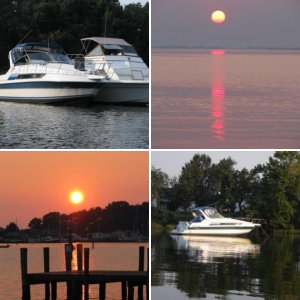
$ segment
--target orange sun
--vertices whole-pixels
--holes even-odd
[[[70,200],[73,204],[79,204],[83,202],[84,198],[84,194],[79,190],[75,190],[71,192],[69,196]]]
[[[218,11],[214,11],[211,16],[212,21],[216,24],[220,24],[224,22],[226,18],[226,16],[224,12],[219,10]]]

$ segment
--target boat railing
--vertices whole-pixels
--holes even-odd
[[[118,68],[111,68],[109,72],[108,71],[108,76],[111,78],[115,75],[119,77],[119,78],[122,76],[128,76],[133,80],[138,80],[145,81],[146,79],[145,75],[142,69],[134,69],[130,67],[120,67]],[[127,71],[125,75],[124,73],[123,70]]]
[[[76,69],[69,68],[71,69],[62,68],[67,65],[65,64],[67,63],[55,62],[52,62],[43,64],[37,63],[28,64],[16,65],[12,67],[11,73],[16,74],[28,73],[29,74],[57,74],[68,75],[72,75],[83,76],[82,71]],[[56,64],[55,68],[53,65]]]
[[[120,67],[116,67],[115,63],[117,62],[115,61],[110,61],[112,62],[106,61],[94,61],[94,62],[90,60],[88,64],[86,64],[87,69],[91,75],[102,75],[106,77],[108,79],[113,79],[115,78],[120,80],[124,79],[124,77],[129,80],[138,80],[145,81],[149,78],[149,74],[148,70],[144,70],[146,69],[132,67],[131,65],[124,67],[125,66]],[[144,65],[143,61],[142,64]],[[136,62],[139,63],[141,62]]]
[[[258,224],[267,224],[267,221],[265,219],[255,218],[247,217],[249,218],[245,217],[242,217],[244,218],[236,218],[239,220],[243,221],[250,222]]]
[[[109,63],[104,62],[102,63],[93,63],[89,69],[89,74],[98,75],[104,75],[106,77],[110,77],[111,69],[111,64]]]

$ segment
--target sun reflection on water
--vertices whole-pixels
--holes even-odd
[[[224,77],[224,72],[222,62],[223,64],[223,56],[225,53],[223,49],[211,50],[212,60],[212,74],[211,97],[211,111],[212,123],[211,127],[214,140],[215,139],[220,140],[224,140],[225,132],[225,125],[224,102],[225,98]]]

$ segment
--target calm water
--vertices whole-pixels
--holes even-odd
[[[172,237],[165,234],[152,236],[152,300],[157,300],[161,299],[170,300],[207,299],[224,299],[229,300],[244,299],[274,299],[299,300],[300,290],[300,237],[271,237],[259,243],[252,242],[248,239],[243,238],[193,237],[195,238]]]
[[[20,247],[28,247],[28,268],[29,272],[39,272],[43,271],[43,247],[50,247],[50,270],[64,270],[65,263],[64,260],[64,244],[21,244],[13,245],[7,249],[0,249],[0,299],[21,299],[21,284],[20,261]],[[93,250],[90,244],[84,244],[84,247],[90,247],[90,269],[115,270],[137,270],[138,266],[138,251],[139,246],[143,246],[148,247],[148,244],[130,243],[96,243]],[[108,284],[106,294],[108,300],[116,300],[121,298],[121,293],[120,284]],[[31,287],[31,295],[33,300],[44,300],[44,285],[35,285]],[[66,285],[61,282],[58,286],[58,300],[66,299]],[[98,299],[99,290],[97,285],[90,285],[90,299]],[[74,260],[73,265],[76,264]],[[135,296],[137,294],[135,290]]]
[[[299,129],[300,121],[300,52],[260,51],[228,51],[216,50],[212,51],[190,50],[154,50],[152,54],[152,148],[275,148],[300,148],[300,133]]]
[[[0,102],[0,148],[23,149],[29,148],[36,149],[52,148],[85,149],[95,148],[100,149],[147,149],[149,141],[148,111],[148,107],[112,106],[105,106],[97,105],[81,107],[21,104]]]

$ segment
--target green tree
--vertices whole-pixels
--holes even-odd
[[[234,212],[236,204],[234,192],[236,185],[236,171],[234,168],[236,162],[229,157],[221,160],[218,164],[212,165],[209,183],[209,190],[213,196],[213,200],[218,203],[219,206],[223,209],[228,209],[232,212]]]
[[[157,168],[153,167],[151,169],[151,197],[157,201],[159,203],[161,195],[161,191],[164,189],[169,187],[169,176],[160,169],[155,169]]]
[[[250,199],[251,199],[253,191],[253,188],[255,184],[256,176],[245,168],[244,167],[241,171],[237,170],[235,171],[234,176],[235,183],[234,184],[233,191],[233,195],[236,204],[240,213],[242,213],[246,207],[248,207]]]
[[[255,170],[260,177],[260,184],[258,185],[251,203],[251,208],[259,214],[263,218],[267,219],[272,227],[277,228],[286,228],[293,224],[299,227],[299,217],[300,181],[300,153],[293,151],[286,151],[282,152],[276,152],[266,165],[258,165]]]
[[[182,168],[180,176],[179,174],[178,182],[175,189],[176,193],[177,203],[181,206],[186,210],[190,206],[192,202],[196,203],[198,205],[206,205],[209,200],[209,178],[211,170],[211,158],[207,155],[195,154],[188,164],[187,162]]]

